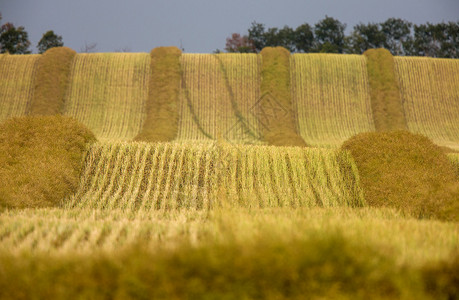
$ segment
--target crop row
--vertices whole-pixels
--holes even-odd
[[[297,113],[297,121],[299,132],[308,145],[315,146],[338,146],[344,141],[356,134],[362,132],[374,131],[370,100],[369,85],[366,70],[366,60],[364,56],[353,55],[315,54],[304,55],[295,53],[291,58],[291,65],[292,91],[294,103],[294,109]]]
[[[411,57],[394,57],[397,77],[399,82],[408,129],[413,132],[422,134],[430,138],[439,145],[459,149],[459,64],[459,60],[440,59]]]
[[[149,76],[150,58],[147,53],[132,54],[126,53],[102,53],[100,54],[77,54],[74,60],[71,73],[70,86],[65,104],[64,114],[75,118],[91,129],[100,140],[132,140],[139,132],[145,117],[145,103],[148,93],[147,85]]]
[[[9,118],[18,116],[22,116],[26,114],[31,97],[32,99],[34,88],[34,74],[36,70],[37,62],[41,55],[14,55],[0,54],[0,122]]]
[[[184,208],[197,210],[228,205],[232,207],[309,207],[360,206],[364,205],[356,168],[349,154],[341,151],[298,148],[280,148],[265,146],[238,146],[214,143],[200,144],[184,144],[162,143],[153,144],[139,143],[98,143],[92,147],[87,157],[78,192],[68,202],[67,207],[143,210],[163,210]]]
[[[260,97],[259,84],[260,77],[259,72],[260,58],[254,54],[243,55],[239,54],[214,55],[208,54],[182,54],[181,58],[182,74],[182,85],[180,97],[180,117],[178,135],[178,140],[203,140],[220,138],[233,141],[254,142],[260,138],[256,104]]]

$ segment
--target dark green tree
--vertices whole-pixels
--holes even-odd
[[[388,49],[393,55],[398,55],[398,56],[410,54],[412,52],[413,42],[413,38],[411,33],[412,29],[412,23],[401,19],[393,18],[389,18],[384,22],[380,24],[382,33],[385,35],[384,48]]]
[[[386,40],[386,36],[381,30],[379,24],[371,23],[365,24],[361,23],[354,26],[354,30],[348,38],[347,36],[347,52],[350,53],[361,54],[368,49],[384,47]]]
[[[16,27],[11,23],[6,23],[1,26],[0,33],[0,53],[5,53],[7,52],[11,54],[27,54],[31,53],[29,49],[30,43],[28,39],[28,34],[25,30],[23,26]]]
[[[442,42],[444,38],[440,29],[438,25],[427,23],[428,24],[414,25],[414,43],[413,48],[412,55],[421,56],[440,57],[440,51]]]
[[[337,53],[343,53],[346,46],[345,41],[345,36],[344,32],[346,25],[342,23],[338,20],[331,17],[326,16],[324,19],[315,24],[314,32],[315,36],[315,45],[314,50],[318,52]]]
[[[249,40],[251,40],[255,48],[255,52],[259,52],[266,46],[265,25],[260,23],[252,22],[251,26],[248,31],[248,36]]]
[[[294,32],[294,37],[295,51],[298,52],[302,52],[306,53],[311,52],[312,49],[314,44],[314,36],[313,29],[309,24],[305,23],[299,26],[298,26]]]
[[[448,22],[445,31],[446,39],[442,45],[442,53],[443,57],[450,58],[459,58],[459,21],[457,22]]]
[[[56,35],[52,30],[45,32],[42,37],[38,43],[37,47],[39,51],[40,54],[45,52],[47,50],[54,47],[60,47],[64,46],[63,39],[62,41],[62,36]]]

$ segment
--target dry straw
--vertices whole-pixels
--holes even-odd
[[[357,165],[366,202],[371,206],[382,207],[393,207],[418,217],[437,218],[443,220],[459,221],[459,184],[455,172],[454,167],[440,147],[434,144],[427,138],[418,134],[413,134],[405,131],[362,133],[345,142],[343,148],[350,151]]]
[[[22,116],[26,115],[33,97],[34,89],[34,80],[38,62],[41,56],[37,54],[29,55],[15,55],[3,54],[0,58],[0,122],[1,122],[9,118]]]
[[[401,130],[406,130],[407,128],[400,92],[394,69],[394,58],[388,50],[384,49],[371,49],[364,52],[364,54],[367,58],[367,66],[369,79],[371,98],[371,103],[375,127],[376,131]]]
[[[146,119],[140,132],[134,139],[140,141],[156,142],[161,141],[170,141],[176,138],[178,129],[178,106],[180,86],[181,71],[180,62],[181,51],[175,47],[159,47],[151,50],[151,62],[149,86],[149,92],[146,104]]]
[[[69,85],[70,75],[70,71],[76,52],[70,48],[64,47],[56,47],[48,50],[41,56],[38,62],[38,66],[35,83],[35,90],[29,113],[31,115],[51,115],[64,113],[63,112],[65,97]]]
[[[262,120],[262,131],[264,139],[271,145],[282,146],[306,146],[306,144],[297,132],[293,109],[290,84],[290,54],[288,50],[282,47],[266,47],[260,53],[262,57],[261,84],[261,98],[259,102],[261,111],[260,116],[265,120]]]
[[[291,58],[292,95],[298,122],[299,132],[308,145],[319,147],[339,147],[345,140],[358,133],[363,132],[374,131],[373,118],[371,108],[370,92],[367,73],[366,60],[364,56],[360,55],[316,54],[293,54]]]
[[[442,146],[459,150],[459,60],[455,59],[443,59],[420,57],[394,57],[395,67],[397,77],[400,87],[404,110],[406,114],[407,124],[410,131],[422,134],[429,137],[436,143]]]
[[[0,124],[0,179],[0,207],[18,208],[29,207],[42,207],[56,205],[76,191],[82,166],[82,160],[87,150],[87,144],[96,140],[89,130],[71,118],[57,115],[53,116],[42,116],[15,118],[10,119]]]

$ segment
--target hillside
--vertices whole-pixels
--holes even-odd
[[[338,147],[345,140],[358,132],[375,131],[370,105],[371,101],[365,55],[295,54],[290,57],[291,94],[294,107],[284,107],[275,100],[260,91],[262,55],[250,54],[182,54],[180,60],[182,74],[178,110],[177,140],[211,140],[222,139],[238,143],[265,143],[260,126],[264,126],[267,117],[281,117],[286,110],[292,110],[297,131],[307,144],[316,147]],[[145,118],[145,103],[148,92],[148,82],[150,75],[150,57],[145,53],[107,53],[103,54],[76,54],[71,67],[68,89],[65,94],[63,114],[76,118],[87,126],[103,141],[130,141],[139,133]],[[451,59],[437,59],[394,57],[395,73],[403,103],[403,111],[410,131],[426,135],[442,146],[459,149],[458,102],[459,61]],[[41,55],[2,55],[0,59],[0,120],[27,114],[33,95],[33,86],[37,62]]]
[[[157,47],[149,53],[78,53],[68,48],[59,48],[41,55],[0,55],[0,172],[5,178],[0,186],[0,299],[137,298],[169,298],[288,299],[309,296],[321,299],[454,299],[458,298],[459,238],[459,60],[393,56],[385,49],[368,50],[364,55],[312,54],[290,54],[286,49],[266,47],[260,54],[187,54],[174,47]]]

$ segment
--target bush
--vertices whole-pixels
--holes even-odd
[[[403,131],[396,131],[392,132],[383,132],[363,133],[353,137],[344,143],[342,147],[350,151],[357,165],[359,172],[365,199],[368,205],[379,207],[387,206],[396,208],[419,217],[432,217],[444,220],[459,221],[459,189],[454,168],[441,148],[437,146],[424,136]]]
[[[367,58],[367,67],[369,79],[372,111],[376,131],[399,130],[406,130],[407,128],[399,87],[395,76],[394,65],[394,60],[392,54],[386,49],[371,49],[364,52],[364,54]]]
[[[262,132],[264,140],[268,142],[268,144],[278,146],[306,146],[306,144],[296,130],[290,86],[290,52],[286,49],[282,47],[266,47],[260,53],[262,57],[261,84],[261,91],[262,97],[260,100],[260,109],[265,113],[264,117],[265,121],[262,127]]]
[[[75,50],[65,47],[56,47],[48,50],[39,58],[37,72],[35,76],[35,87],[34,94],[29,113],[31,115],[53,115],[62,113],[64,105],[64,99],[69,83],[70,71],[73,59],[76,54]]]
[[[170,141],[176,138],[178,130],[178,108],[181,74],[181,68],[180,61],[181,51],[175,47],[159,47],[151,50],[151,66],[149,86],[149,94],[146,106],[146,118],[141,131],[134,140],[140,141],[153,142]]]
[[[6,121],[0,125],[0,206],[11,208],[40,207],[54,206],[66,197],[75,192],[79,181],[79,177],[82,166],[82,160],[87,148],[88,143],[95,141],[94,135],[86,128],[73,119],[56,115],[52,116],[14,118]]]

